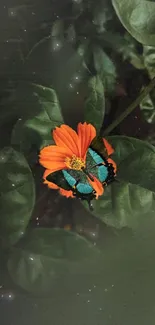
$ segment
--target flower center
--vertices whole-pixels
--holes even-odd
[[[74,155],[70,158],[68,156],[65,160],[66,166],[71,169],[78,170],[82,170],[80,169],[85,168],[85,161],[83,159],[79,158]]]

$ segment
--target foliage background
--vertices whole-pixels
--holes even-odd
[[[107,324],[111,325],[122,324],[154,324],[155,313],[154,308],[155,291],[154,278],[154,167],[155,161],[154,146],[154,90],[109,136],[115,148],[115,158],[119,163],[119,182],[110,187],[98,203],[94,203],[95,215],[90,214],[80,202],[65,199],[53,191],[48,191],[41,183],[42,168],[37,163],[38,148],[50,142],[50,128],[62,122],[62,115],[66,123],[75,127],[78,121],[84,120],[95,121],[98,129],[102,126],[102,131],[137,97],[140,91],[154,75],[154,45],[145,43],[148,38],[148,34],[153,35],[153,28],[148,26],[145,40],[134,34],[135,39],[126,30],[126,21],[121,24],[111,4],[105,1],[100,1],[98,7],[94,1],[84,1],[87,6],[93,8],[93,18],[89,12],[81,12],[81,1],[74,2],[74,12],[70,8],[70,1],[43,1],[23,2],[15,0],[0,4],[1,43],[0,60],[0,122],[1,126],[0,181],[1,195],[0,199],[1,209],[0,228],[1,252],[1,276],[0,291],[2,324],[51,324]],[[75,33],[72,23],[65,35],[71,45],[64,45],[62,51],[54,51],[58,44],[66,44],[63,35],[63,23],[57,24],[52,30],[53,42],[49,37],[53,23],[58,17],[67,20],[79,14],[79,19],[74,25],[78,35],[77,52],[73,50],[75,43]],[[69,224],[76,235],[62,229]],[[43,38],[34,51],[29,55],[30,49]],[[104,116],[104,122],[101,126],[100,115]],[[100,36],[104,31],[104,45]],[[134,30],[131,23],[127,30]],[[90,37],[91,41],[88,48],[87,41]],[[113,5],[117,5],[118,1],[113,1]],[[12,145],[11,149],[3,148]],[[103,53],[99,46],[104,49]]]

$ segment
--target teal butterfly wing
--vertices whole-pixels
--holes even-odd
[[[110,163],[108,163],[108,155],[107,150],[104,144],[103,140],[104,139],[100,136],[94,138],[88,150],[88,154],[91,155],[92,159],[95,161],[96,165],[96,167],[92,166],[94,170],[93,175],[95,172],[95,176],[103,183],[109,184],[114,181],[116,175],[115,174],[113,165]]]
[[[82,172],[70,170],[66,171],[67,170],[64,170],[62,171],[65,178],[69,185],[75,189],[77,191],[82,194],[91,194],[93,192],[93,188],[92,187],[88,182],[86,175]]]
[[[64,177],[63,172],[61,171],[56,171],[56,172],[49,174],[46,179],[47,179],[47,181],[55,183],[56,185],[64,189],[64,190],[68,190],[68,191],[72,189],[72,188],[69,184]]]
[[[47,176],[47,180],[56,184],[60,187],[66,190],[72,190],[75,195],[80,198],[83,199],[89,200],[89,198],[92,199],[94,198],[94,194],[92,186],[89,184],[87,178],[85,174],[80,171],[70,170],[61,170],[63,171],[58,171],[50,174],[50,175]]]
[[[91,194],[93,192],[93,188],[88,184],[86,184],[81,182],[77,185],[77,189],[79,193],[84,194]]]
[[[68,184],[73,188],[75,185],[77,181],[76,180],[71,174],[70,176],[70,173],[65,170],[62,170],[63,175]]]
[[[98,153],[93,150],[94,149],[89,148],[88,150],[92,158],[96,164],[98,168],[98,177],[101,182],[103,182],[107,179],[108,175],[108,168],[105,164],[104,160],[103,159]]]

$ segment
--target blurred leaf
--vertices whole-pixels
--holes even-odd
[[[130,63],[137,69],[143,69],[145,68],[143,60],[143,56],[139,53],[139,48],[138,50],[139,44],[130,34],[126,32],[124,36],[125,37],[122,37],[124,42],[122,42],[122,44],[119,49],[119,52],[122,53],[123,59],[124,60],[129,60]]]
[[[52,26],[51,36],[54,37],[58,37],[62,38],[64,35],[64,24],[63,20],[59,19],[55,21]]]
[[[73,24],[70,24],[68,28],[67,27],[66,36],[67,41],[69,41],[71,43],[75,43],[76,39],[76,33],[75,28]]]
[[[75,282],[78,276],[92,272],[91,268],[99,255],[99,251],[95,247],[82,237],[74,233],[60,229],[40,229],[31,230],[27,235],[20,243],[17,247],[13,248],[8,265],[9,272],[15,283],[27,291],[42,293],[53,291],[55,287],[60,288],[70,282],[73,275]],[[96,270],[96,264],[94,268]]]
[[[86,121],[93,124],[99,132],[101,128],[103,121],[105,110],[105,105],[104,88],[101,80],[99,76],[94,76],[89,79],[88,86],[88,94],[85,103],[85,112],[84,110],[85,117],[85,121]]]
[[[52,143],[52,137],[51,130],[57,126],[63,123],[63,118],[61,112],[59,103],[55,92],[52,88],[48,88],[40,85],[32,84],[27,84],[25,83],[19,91],[19,96],[17,104],[21,106],[21,111],[25,112],[25,116],[17,121],[12,133],[12,145],[15,145],[20,150],[25,153],[30,151],[34,145],[39,149],[43,146]]]
[[[77,17],[80,16],[84,9],[84,5],[83,0],[72,0],[72,12],[73,16]]]
[[[102,81],[105,88],[105,93],[106,91],[109,95],[113,93],[115,88],[117,74],[116,73],[115,65],[105,52],[99,47],[95,46],[93,51],[94,57],[94,62],[95,68]]]
[[[0,200],[1,211],[0,222],[0,240],[4,246],[8,246],[16,243],[23,234],[27,226],[32,213],[33,208],[35,203],[35,187],[32,174],[26,161],[23,155],[12,148],[6,147],[0,151],[0,193],[1,191]]]
[[[143,46],[143,53],[144,65],[147,70],[149,75],[151,79],[155,76],[155,47],[153,46]]]
[[[76,126],[77,122],[81,120],[81,107],[75,103],[77,103],[77,92],[80,93],[79,89],[81,85],[87,81],[90,75],[89,71],[84,64],[84,53],[75,49],[68,41],[61,42],[55,37],[53,37],[45,40],[36,46],[29,57],[25,65],[25,78],[35,83],[51,87],[56,91],[60,104],[65,123],[72,126]],[[82,51],[85,49],[82,45]]]
[[[134,38],[127,32],[124,33],[126,34],[121,34],[114,31],[114,32],[109,31],[105,31],[103,35],[102,36],[102,41],[101,41],[104,47],[106,47],[111,50],[111,49],[115,52],[121,53],[123,60],[129,60],[129,61],[135,68],[140,69],[145,69],[144,64],[143,55],[139,53],[139,49],[140,45],[135,38]]]
[[[141,112],[142,110],[145,120],[149,123],[155,123],[155,91],[152,92],[144,98],[140,104]]]
[[[111,6],[109,9],[109,1],[101,0],[102,1],[95,2],[93,3],[93,7],[94,7],[92,11],[93,11],[93,23],[96,28],[96,30],[98,34],[102,34],[106,29],[106,23],[110,20],[112,20],[113,16],[113,11],[111,10]]]
[[[155,215],[155,148],[145,142],[132,138],[117,136],[108,137],[109,141],[115,149],[115,152],[112,157],[117,164],[118,168],[117,179],[114,183],[106,188],[102,197],[93,202],[94,208],[94,215],[109,225],[119,228],[127,226],[135,230],[143,224],[148,217],[148,222],[153,218],[155,224],[154,213]]]
[[[136,0],[112,0],[112,3],[117,14],[121,22],[131,35],[135,38],[141,43],[147,45],[155,45],[155,5],[152,1]]]
[[[3,96],[3,94],[0,94],[0,99],[1,97],[0,104],[0,124],[3,125],[7,119],[8,122],[8,120],[16,117],[17,115],[17,109],[15,105],[14,106],[15,98],[15,90],[11,91],[13,92],[9,92],[5,95],[7,96]]]

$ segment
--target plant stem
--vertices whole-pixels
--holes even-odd
[[[136,99],[135,101],[131,103],[125,111],[114,121],[107,127],[103,133],[105,135],[107,135],[114,129],[130,114],[141,102],[150,92],[155,86],[155,76],[150,82],[144,89]]]

